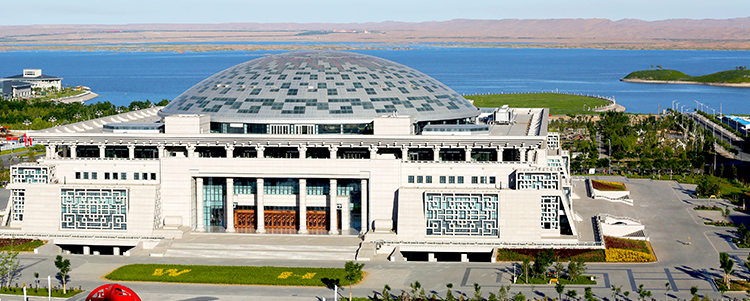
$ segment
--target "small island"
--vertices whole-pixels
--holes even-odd
[[[740,66],[732,70],[723,71],[701,76],[690,76],[680,71],[668,69],[659,69],[636,71],[629,74],[620,80],[625,82],[646,83],[688,84],[706,85],[730,87],[750,87],[750,73],[745,66]]]

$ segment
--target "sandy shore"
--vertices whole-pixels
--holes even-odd
[[[667,84],[681,84],[704,85],[712,86],[729,87],[737,87],[750,88],[750,83],[707,83],[703,82],[681,81],[672,81],[652,80],[630,79],[623,79],[625,78],[619,80],[624,82],[643,83]]]

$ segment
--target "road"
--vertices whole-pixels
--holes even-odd
[[[744,139],[727,130],[720,125],[716,124],[702,115],[695,113],[684,113],[689,117],[695,121],[695,122],[713,133],[713,136],[722,140],[736,148],[739,152],[736,156],[738,160],[750,162],[750,153],[743,152],[744,146]]]

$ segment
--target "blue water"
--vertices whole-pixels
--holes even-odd
[[[649,113],[668,108],[674,100],[687,108],[694,108],[696,100],[726,112],[750,114],[750,88],[736,88],[690,85],[669,85],[625,83],[618,80],[632,71],[648,69],[651,65],[680,70],[691,75],[702,75],[750,64],[750,51],[613,50],[579,49],[446,48],[437,47],[417,47],[410,50],[359,50],[355,52],[377,56],[403,64],[428,74],[462,94],[513,92],[534,92],[554,90],[612,96],[630,112]],[[12,51],[0,53],[0,76],[19,75],[24,68],[42,68],[45,74],[63,77],[63,84],[87,86],[102,96],[92,101],[109,101],[118,105],[125,105],[132,101],[171,99],[208,76],[242,62],[280,51],[228,51],[181,53],[165,52],[53,51]]]

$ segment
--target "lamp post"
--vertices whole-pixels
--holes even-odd
[[[675,106],[676,99],[672,101],[672,110],[674,110],[675,109],[674,104]]]
[[[96,114],[97,118],[100,118],[101,114],[102,116],[103,114],[101,110],[97,110],[95,113],[95,116]]]
[[[27,120],[24,120],[23,124],[26,125],[27,129],[28,132],[29,128],[29,127],[32,123],[29,119],[25,119]]]

